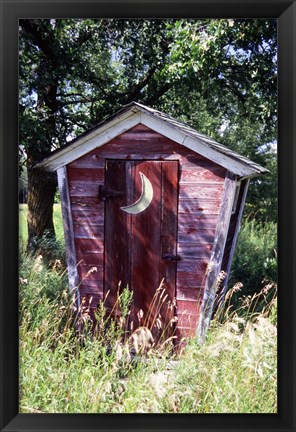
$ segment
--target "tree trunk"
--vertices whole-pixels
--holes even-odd
[[[31,252],[35,252],[40,246],[38,243],[41,237],[45,235],[50,238],[55,239],[55,233],[53,221],[53,208],[55,192],[56,192],[57,182],[56,174],[44,171],[37,168],[32,168],[28,162],[28,242],[28,250]]]

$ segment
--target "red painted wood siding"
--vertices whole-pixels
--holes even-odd
[[[118,291],[128,285],[133,292],[133,301],[130,318],[134,328],[146,322],[156,340],[160,337],[165,329],[166,337],[172,336],[173,327],[171,325],[174,314],[173,301],[175,296],[176,276],[176,261],[166,260],[165,255],[176,255],[177,235],[178,172],[178,161],[135,161],[117,160],[111,159],[106,162],[105,186],[107,190],[117,191],[117,196],[106,200],[105,213],[106,220],[105,227],[105,260],[104,291],[107,295],[106,306],[111,311],[114,307]],[[131,215],[121,210],[121,206],[135,203],[141,193],[142,187],[140,172],[151,182],[153,189],[153,198],[146,210],[135,215]],[[164,282],[165,294],[161,298],[156,298],[162,278]],[[157,305],[159,301],[163,301],[161,307],[150,309],[153,302]],[[156,324],[160,313],[162,325],[162,331]],[[140,310],[143,316],[140,323],[138,319]]]
[[[81,281],[81,294],[93,297],[93,305],[103,297],[103,286],[104,202],[100,202],[98,198],[98,186],[104,184],[104,175],[105,159],[148,160],[179,160],[178,238],[177,252],[182,258],[177,264],[176,298],[179,303],[178,312],[180,319],[179,328],[187,332],[194,333],[195,319],[187,320],[183,317],[185,311],[190,309],[191,315],[198,316],[199,306],[205,274],[210,257],[223,190],[226,170],[205,158],[142,125],[138,125],[133,128],[68,165],[68,178],[73,220],[77,260],[80,262],[78,268]]]

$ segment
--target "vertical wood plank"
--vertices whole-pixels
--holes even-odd
[[[67,167],[62,167],[57,170],[58,184],[60,194],[61,198],[61,205],[63,221],[64,234],[66,249],[66,256],[68,275],[69,286],[70,294],[75,297],[78,308],[80,305],[80,296],[78,288],[79,284],[79,278],[77,268],[77,263],[74,239],[74,234],[72,217],[67,174]]]
[[[163,336],[166,338],[170,336],[175,329],[175,324],[171,321],[175,314],[174,299],[176,295],[176,281],[177,261],[164,259],[167,256],[177,256],[177,228],[178,190],[179,166],[178,161],[161,162],[161,172],[162,178],[161,193],[161,209],[160,232],[161,238],[160,263],[159,268],[161,281],[163,278],[167,297],[165,302],[161,310],[161,314],[163,317],[164,326],[167,330]]]
[[[205,339],[207,330],[210,323],[216,292],[217,285],[216,287],[217,280],[221,267],[227,236],[231,215],[232,207],[235,195],[236,183],[234,174],[227,172],[225,180],[224,189],[222,197],[221,206],[217,224],[215,238],[208,267],[208,273],[206,277],[202,304],[197,331],[197,338],[201,344]]]
[[[106,305],[107,309],[112,309],[116,301],[118,292],[128,285],[130,285],[130,256],[129,251],[130,235],[129,224],[130,216],[119,208],[126,205],[126,193],[127,187],[126,162],[119,160],[106,160],[105,179],[105,187],[109,190],[114,192],[119,195],[112,196],[112,192],[105,200],[105,255],[104,260],[105,264],[104,287],[104,297],[106,297]]]
[[[154,318],[154,311],[150,314],[149,309],[153,298],[160,283],[159,267],[160,253],[160,224],[161,202],[161,162],[143,161],[145,162],[135,162],[133,174],[135,195],[134,193],[134,201],[140,197],[142,185],[139,172],[142,172],[151,182],[153,189],[153,198],[147,209],[141,213],[132,215],[132,272],[131,276],[132,280],[132,286],[134,297],[134,310],[133,319],[136,327],[141,323],[138,318],[138,312],[142,310],[147,321],[147,327],[152,326]]]

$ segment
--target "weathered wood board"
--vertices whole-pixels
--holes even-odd
[[[137,314],[142,307],[147,309],[152,296],[151,287],[158,286],[163,276],[167,284],[168,297],[171,302],[175,297],[180,306],[173,312],[181,316],[190,308],[190,314],[196,318],[180,318],[178,325],[179,335],[190,333],[194,334],[202,300],[205,278],[213,247],[224,188],[226,169],[140,124],[116,137],[106,144],[92,151],[72,162],[67,167],[75,249],[78,267],[81,294],[87,301],[92,298],[92,307],[110,291],[107,297],[109,307],[114,303],[119,280],[122,287],[126,285],[137,285],[135,292],[132,318],[138,325]],[[133,219],[133,215],[124,212],[119,208],[136,201],[141,193],[141,183],[140,172],[147,174],[153,185],[153,199],[148,209]],[[99,199],[99,186],[106,187],[124,194],[113,199]],[[180,260],[162,260],[161,256],[177,255]],[[112,173],[112,166],[117,174]],[[114,242],[115,236],[119,243]]]

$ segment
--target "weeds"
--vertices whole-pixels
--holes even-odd
[[[263,287],[260,292],[256,293],[251,296],[250,294],[245,294],[243,290],[243,285],[240,283],[235,284],[226,294],[223,303],[219,297],[218,300],[218,304],[214,306],[216,311],[215,318],[215,322],[225,322],[237,317],[242,317],[247,320],[251,321],[257,318],[257,316],[268,316],[275,325],[277,321],[276,313],[277,291],[277,286],[275,282],[270,282]],[[234,296],[236,300],[232,300]]]
[[[275,284],[267,284],[259,294],[242,294],[238,285],[228,292],[224,307],[218,310],[211,324],[205,345],[199,346],[194,339],[190,340],[182,354],[172,353],[168,343],[158,347],[150,344],[144,354],[131,355],[131,347],[136,342],[123,335],[130,316],[131,293],[125,288],[118,297],[117,305],[123,317],[119,323],[112,319],[102,303],[97,312],[98,337],[93,337],[92,324],[85,315],[79,339],[77,335],[78,316],[67,288],[67,277],[62,267],[46,264],[42,258],[22,255],[20,259],[20,413],[134,413],[138,412],[163,413],[273,413],[277,412],[276,397],[276,320],[277,312]],[[154,311],[160,311],[166,301],[164,292],[161,288],[158,292],[159,298],[152,301]],[[232,301],[234,294],[240,298],[240,306],[235,310]],[[258,303],[266,305],[258,311]],[[150,324],[156,325],[156,320],[150,320]],[[146,319],[143,313],[142,320],[143,325]],[[166,303],[169,308],[174,306]]]
[[[276,295],[262,313],[255,313],[258,296],[254,295],[247,303],[242,302],[241,310],[234,311],[226,305],[223,311],[219,312],[212,322],[205,345],[198,346],[194,339],[190,341],[178,363],[173,376],[174,382],[173,386],[177,391],[171,392],[167,401],[168,409],[172,407],[174,412],[232,413],[272,413],[277,412],[276,394],[277,390],[276,356],[277,348],[277,330],[273,321],[276,314]],[[232,295],[230,291],[228,301]],[[236,292],[237,287],[231,291]]]

